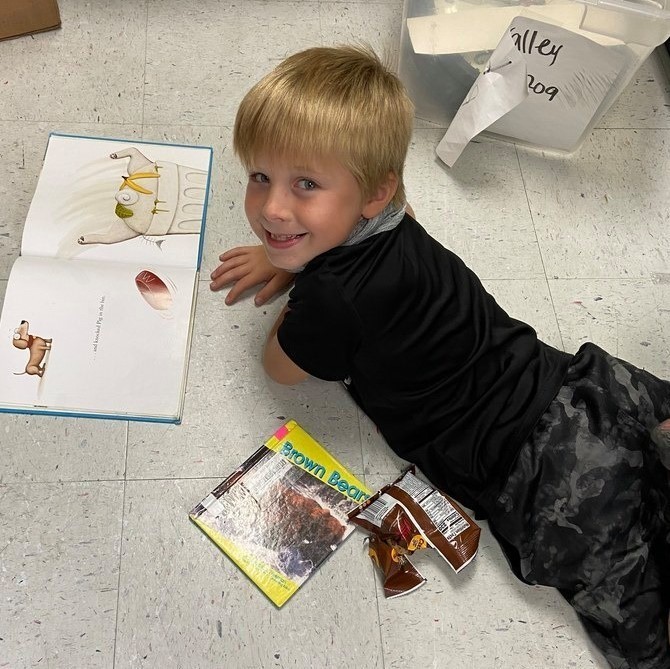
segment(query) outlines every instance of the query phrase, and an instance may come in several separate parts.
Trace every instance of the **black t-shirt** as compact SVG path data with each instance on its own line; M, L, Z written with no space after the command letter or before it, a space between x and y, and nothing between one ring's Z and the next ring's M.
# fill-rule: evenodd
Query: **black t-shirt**
M407 215L395 229L371 237L355 245L337 247L313 259L297 277L288 302L290 308L278 331L278 340L285 353L304 371L325 381L343 380L357 403L375 423L393 450L401 457L417 464L431 481L469 507L484 513L505 479L519 447L559 388L571 357L539 341L532 327L509 317L459 258L436 241L413 219Z

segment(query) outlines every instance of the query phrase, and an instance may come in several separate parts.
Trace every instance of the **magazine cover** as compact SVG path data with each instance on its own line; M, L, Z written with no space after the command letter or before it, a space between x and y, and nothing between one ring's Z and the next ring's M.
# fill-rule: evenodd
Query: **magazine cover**
M371 495L369 489L348 471L294 421L288 421L271 438L192 510L189 516L246 574L276 606L281 607L353 531L354 525L348 521L347 514Z

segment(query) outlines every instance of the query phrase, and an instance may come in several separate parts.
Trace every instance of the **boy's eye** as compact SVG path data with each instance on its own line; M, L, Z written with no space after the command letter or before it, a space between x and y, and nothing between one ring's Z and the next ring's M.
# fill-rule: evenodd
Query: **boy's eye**
M259 183L268 183L269 179L265 174L257 172L258 173L251 173L248 178L252 181Z
M318 186L316 182L312 180L307 178L303 178L298 181L298 187L302 189L309 190L315 190Z

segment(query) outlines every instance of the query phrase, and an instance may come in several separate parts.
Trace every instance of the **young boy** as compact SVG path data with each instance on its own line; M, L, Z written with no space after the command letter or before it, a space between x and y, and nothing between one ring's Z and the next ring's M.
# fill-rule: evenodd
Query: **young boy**
M244 212L262 245L232 249L220 256L222 264L212 272L212 290L233 284L225 303L233 303L246 289L261 285L255 300L259 305L295 280L288 302L268 335L263 355L264 370L278 383L295 384L310 375L329 381L342 381L399 456L415 463L434 484L488 519L516 574L527 583L556 586L579 614L595 642L615 668L670 668L667 625L670 591L668 560L669 501L667 423L660 425L670 414L670 385L588 343L574 357L540 342L533 328L506 315L459 258L432 239L414 219L404 200L403 167L413 125L413 108L399 80L370 51L352 47L310 49L285 60L246 94L235 121L234 148L249 173Z

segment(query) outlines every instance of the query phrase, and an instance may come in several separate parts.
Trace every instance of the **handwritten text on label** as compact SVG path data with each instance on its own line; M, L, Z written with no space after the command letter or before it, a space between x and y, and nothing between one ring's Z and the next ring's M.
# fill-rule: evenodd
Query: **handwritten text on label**
M527 29L522 32L517 31L514 26L510 26L510 34L518 50L522 53L531 54L534 48L540 55L551 57L550 67L554 64L559 53L563 45L552 44L551 40L547 38L543 39L536 45L538 31Z

